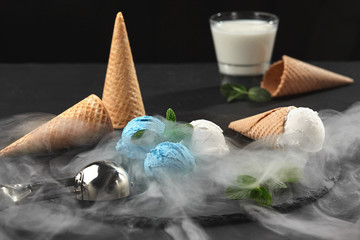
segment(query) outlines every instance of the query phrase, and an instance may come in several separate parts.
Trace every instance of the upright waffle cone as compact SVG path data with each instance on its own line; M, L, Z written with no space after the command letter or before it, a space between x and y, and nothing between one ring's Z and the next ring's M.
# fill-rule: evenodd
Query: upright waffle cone
M11 144L0 152L0 156L13 156L25 154L49 152L56 150L72 147L93 144L100 140L101 137L113 131L111 120L106 109L100 99L95 95L91 95L51 120L35 129L23 137Z
M295 107L291 106L289 107L282 107L278 108L262 113L232 122L228 126L229 128L238 132L245 136L254 140L264 139L273 145L277 145L275 142L278 136L284 132L284 126L288 112Z
M111 46L105 82L102 99L105 105L108 110L113 123L114 128L118 129L120 128L124 128L130 120L136 117L145 115L145 111L139 86L136 73L132 55L128 37L123 16L121 12L119 12L116 18Z
M272 97L277 97L308 92L323 89L335 87L352 83L353 79L315 66L284 55L281 60L271 65L265 74L261 83L261 87L269 91Z

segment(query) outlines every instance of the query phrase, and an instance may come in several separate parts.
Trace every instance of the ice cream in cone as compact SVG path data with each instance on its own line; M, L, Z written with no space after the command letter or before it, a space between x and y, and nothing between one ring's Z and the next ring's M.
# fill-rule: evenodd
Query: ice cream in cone
M40 126L0 151L0 156L15 156L24 154L41 153L49 152L56 150L73 147L93 144L100 140L105 135L113 131L112 123L107 111L101 100L95 95L91 95L70 108L51 120Z
M105 105L108 110L113 123L114 128L119 129L124 128L129 121L136 117L145 115L145 110L136 73L130 46L124 20L122 13L117 13L113 34L106 76L102 99Z
M288 107L282 107L278 108L262 113L242 119L235 121L231 122L228 127L240 133L245 136L254 140L264 139L271 144L275 144L274 142L278 136L284 132L284 124L286 120L286 117L289 111L295 107L292 106Z
M308 108L290 106L288 107L282 107L232 122L229 124L229 128L234 130L253 140L262 140L272 147L295 146L302 150L309 152L315 152L321 150L322 148L325 136L325 129L322 121L318 115L318 113Z
M269 91L272 97L277 97L308 92L318 90L335 87L352 83L353 79L321 68L284 55L281 60L272 64L265 74L261 83L261 87Z

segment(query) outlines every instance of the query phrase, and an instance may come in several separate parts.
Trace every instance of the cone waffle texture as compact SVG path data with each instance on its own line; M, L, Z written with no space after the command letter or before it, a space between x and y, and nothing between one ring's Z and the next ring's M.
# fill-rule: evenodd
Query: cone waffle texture
M25 154L50 152L52 151L71 147L87 145L95 143L100 140L103 136L113 131L111 120L103 103L96 95L91 95L75 105L51 120L37 128L13 143L1 151L0 152L0 156L13 156Z
M271 65L265 74L261 83L261 87L269 91L272 97L277 97L308 92L323 89L335 87L352 83L353 79L315 66L284 55L281 60Z
M109 113L113 123L114 128L119 129L124 128L130 120L136 117L145 115L145 111L139 86L127 33L124 20L122 13L118 13L116 18L110 52L102 99Z
M276 146L276 141L279 135L284 132L284 126L288 112L295 107L291 106L289 107L284 107L278 108L262 113L242 119L235 121L231 122L228 127L240 133L245 136L254 140L264 139L265 140L272 145Z

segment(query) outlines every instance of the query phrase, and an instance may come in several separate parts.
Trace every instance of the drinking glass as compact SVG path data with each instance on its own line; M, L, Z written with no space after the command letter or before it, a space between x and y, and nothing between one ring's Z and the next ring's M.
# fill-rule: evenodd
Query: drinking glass
M269 67L279 21L279 18L274 14L263 12L223 12L215 14L210 17L210 24L220 76L222 84L227 83L240 83L244 85L252 85L260 82L262 76Z

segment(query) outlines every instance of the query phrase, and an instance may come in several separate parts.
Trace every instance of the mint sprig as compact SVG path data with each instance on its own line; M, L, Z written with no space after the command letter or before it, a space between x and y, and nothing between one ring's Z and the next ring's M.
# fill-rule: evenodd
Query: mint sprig
M273 199L270 192L275 192L279 189L286 189L287 187L286 183L291 183L298 182L302 175L302 170L297 167L292 166L288 167L285 167L276 172L273 177L269 179L265 182L260 184L256 178L248 175L239 175L236 180L236 185L230 186L225 190L225 194L226 198L234 200L238 200L249 199L255 200L258 204L263 206L268 207L272 206Z
M176 123L176 114L170 107L166 112L166 116L165 129L163 135L161 136L156 135L156 133L150 129L143 129L136 132L131 136L131 139L134 144L141 145L150 145L154 143L152 141L158 142L162 141L177 142L187 139L191 137L193 132L193 126L188 123Z
M164 133L164 139L171 142L179 142L182 140L183 140L192 135L193 130L193 126L190 124L186 124L186 123L184 124L177 124L171 127L172 128L167 128L165 132Z
M267 206L272 206L272 197L265 186L263 185L259 185L256 178L253 177L248 175L239 175L236 180L237 186L232 186L228 187L225 191L225 194L228 199L236 200L251 199L255 200L258 204L264 206L269 207Z
M272 206L273 201L271 195L265 186L260 186L260 187L252 189L250 193L250 199L252 199L254 200L260 205L268 207Z
M241 187L248 187L257 182L257 179L251 176L247 175L239 175L237 178L237 184Z
M176 116L174 111L170 108L168 108L168 110L166 112L166 119L169 121L176 122Z
M227 101L230 102L234 101L235 100L239 100L246 99L247 95L247 90L245 86L238 84L225 84L221 86L220 91L223 96L227 97Z
M260 102L266 102L271 100L271 94L266 90L260 87L252 87L248 90L247 91L246 87L240 84L232 84L228 83L221 86L220 91L223 96L227 98L227 102L232 102L236 100L243 100L247 98L253 101Z
M192 136L193 128L192 124L186 123L177 123L176 120L176 115L174 111L170 108L169 108L166 113L166 118L167 122L165 123L166 125L164 133L164 139L165 141L174 142L179 142Z
M295 166L293 166L289 167L281 168L276 174L277 177L280 181L290 183L294 183L300 181L301 178L303 174L303 172L300 168Z
M225 192L226 197L229 199L235 200L246 199L250 198L250 195L251 189L245 189L238 186L231 186L227 188Z

